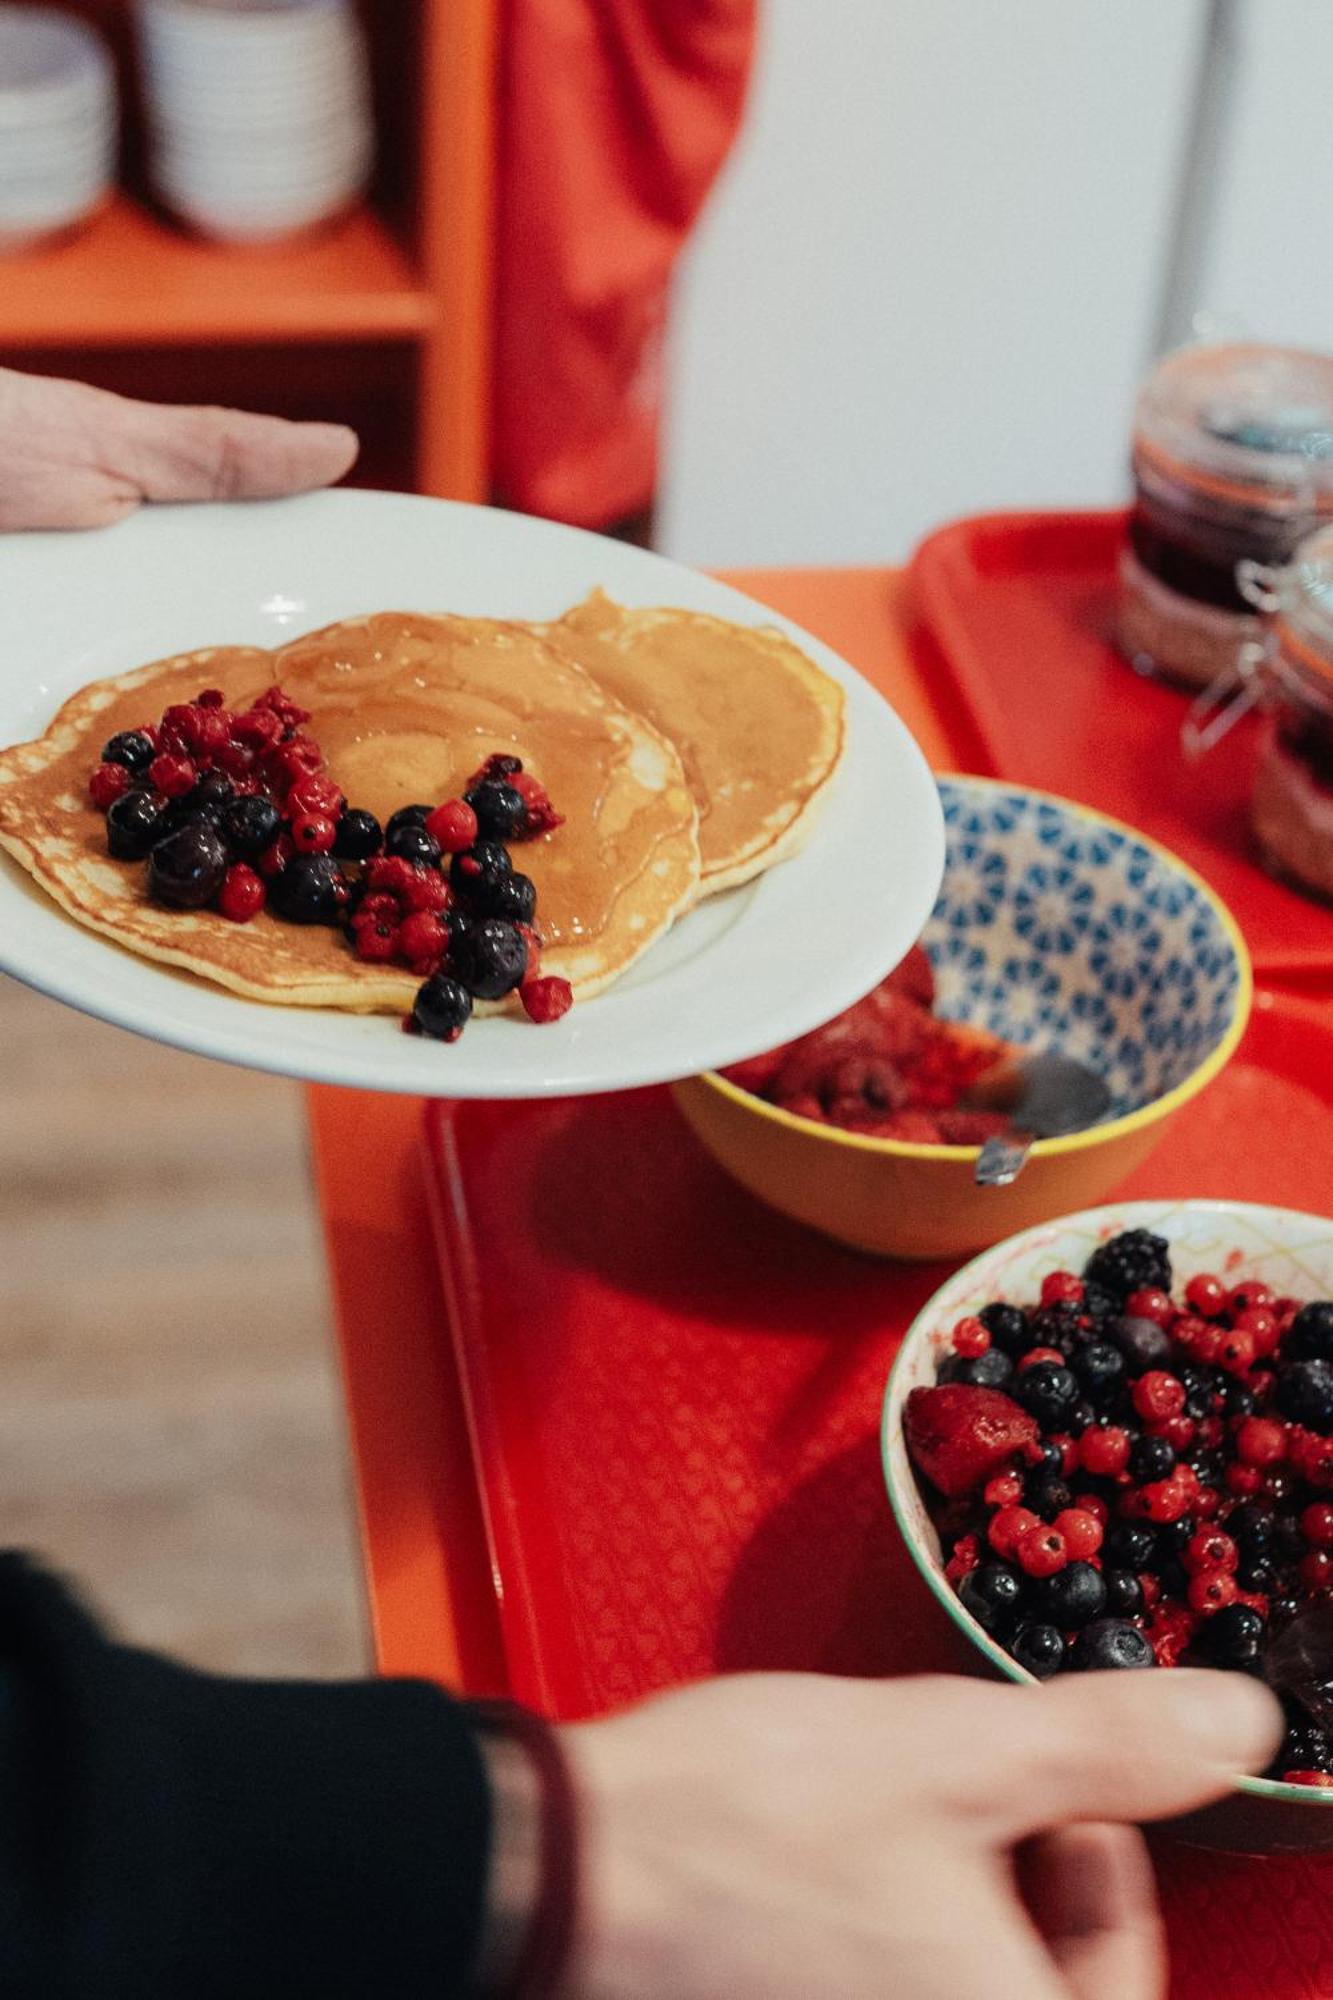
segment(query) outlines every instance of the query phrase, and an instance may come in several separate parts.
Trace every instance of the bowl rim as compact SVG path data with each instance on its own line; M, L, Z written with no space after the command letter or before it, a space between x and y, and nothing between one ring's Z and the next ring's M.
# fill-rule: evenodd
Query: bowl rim
M1061 1137L1036 1140L1029 1156L1035 1160L1072 1154L1143 1129L1168 1116L1202 1090L1228 1062L1245 1032L1253 1006L1254 984L1250 953L1237 921L1221 897L1198 872L1166 846L1126 822L1058 794L1004 780L951 772L936 772L935 781L1024 795L1056 805L1091 823L1119 832L1144 846L1192 884L1215 915L1232 950L1239 974L1231 1018L1221 1038L1200 1064L1168 1092L1119 1117ZM907 1159L962 1161L978 1158L979 1146L906 1141L860 1134L804 1117L767 1102L711 1069L691 1079L739 1106L792 1131L863 1152Z
M940 1568L932 1564L910 1530L890 1466L890 1413L899 1374L915 1339L935 1317L939 1296L1004 1251L1015 1252L1028 1240L1062 1225L1095 1224L1105 1219L1123 1220L1130 1226L1150 1226L1154 1215L1182 1210L1217 1215L1266 1215L1315 1224L1333 1234L1333 1218L1273 1204L1208 1198L1164 1198L1102 1204L1045 1220L986 1248L951 1272L918 1311L904 1332L885 1383L879 1430L881 1473L897 1529L920 1575L955 1626L1008 1680L1021 1685L1039 1686L1043 1684L986 1634L955 1593ZM1333 1789L1306 1787L1246 1774L1233 1779L1233 1789L1270 1801L1313 1806L1333 1805Z

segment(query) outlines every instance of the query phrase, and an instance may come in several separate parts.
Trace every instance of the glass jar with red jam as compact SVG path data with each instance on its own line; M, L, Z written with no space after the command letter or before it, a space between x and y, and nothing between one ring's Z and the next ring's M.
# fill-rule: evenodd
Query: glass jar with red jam
M1259 671L1267 713L1252 798L1252 819L1268 862L1309 890L1333 901L1333 526L1318 531L1302 544L1293 563L1267 578L1267 634Z
M1137 403L1133 445L1135 499L1120 568L1119 644L1134 666L1198 689L1213 685L1262 634L1261 619L1243 589L1243 565L1281 566L1290 562L1299 543L1326 519L1333 520L1333 356L1252 344L1186 348L1165 358L1148 378Z

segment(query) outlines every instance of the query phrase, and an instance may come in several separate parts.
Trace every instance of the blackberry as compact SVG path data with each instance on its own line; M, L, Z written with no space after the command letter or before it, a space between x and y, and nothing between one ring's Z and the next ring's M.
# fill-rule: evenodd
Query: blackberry
M1081 1331L1081 1307L1070 1301L1061 1300L1036 1308L1032 1314L1028 1326L1029 1346L1054 1347L1068 1356L1074 1349Z
M1064 1640L1059 1630L1050 1623L1033 1622L1018 1626L1009 1649L1016 1662L1039 1679L1044 1680L1059 1672L1065 1661L1066 1649Z
M1017 1374L1012 1391L1015 1399L1048 1431L1058 1431L1063 1428L1079 1398L1077 1380L1069 1368L1051 1361L1038 1361Z
M347 884L338 865L330 855L296 855L268 884L269 905L279 917L291 922L308 925L337 923L347 902Z
M255 795L232 800L225 808L219 821L219 829L228 847L236 857L249 861L258 857L277 839L281 828L281 816L276 805L269 799Z
M117 733L104 744L101 753L101 761L120 764L136 776L145 772L157 753L150 737L142 731L132 730Z
M1117 1235L1097 1249L1084 1267L1083 1277L1120 1301L1139 1289L1157 1289L1169 1294L1173 1285L1168 1241L1144 1229L1133 1229Z
M1005 1564L994 1562L980 1565L962 1577L958 1587L959 1598L985 1631L995 1633L1006 1629L1015 1618L1022 1598L1022 1585L1016 1572Z
M114 858L140 861L163 834L166 806L159 794L136 786L113 801L107 812L106 823L108 851Z
M380 852L384 837L380 824L373 814L360 809L347 809L338 820L333 850L334 855L341 859L357 861L369 859Z
M1034 1344L1029 1333L1027 1315L1021 1308L1000 1302L995 1302L984 1307L978 1316L991 1334L992 1346L1001 1350L1016 1360Z
M228 853L215 827L204 820L185 825L156 842L150 851L148 865L148 893L158 902L177 909L198 909L211 902L221 887L228 864Z
M1107 1320L1119 1312L1119 1301L1108 1291L1096 1283L1085 1283L1083 1306L1083 1313L1092 1320L1095 1327L1101 1328Z
M1304 1427L1325 1435L1333 1430L1333 1364L1324 1360L1314 1359L1297 1361L1283 1368L1278 1375L1275 1392L1277 1408L1283 1416Z
M1297 1312L1283 1342L1283 1356L1295 1360L1333 1360L1333 1301L1320 1300L1307 1303Z
M520 837L527 824L527 805L522 793L499 778L487 778L464 794L464 802L474 810L481 836L504 841Z
M1086 1625L1074 1644L1070 1664L1073 1671L1098 1671L1155 1668L1156 1660L1152 1647L1143 1633L1124 1619L1103 1616Z

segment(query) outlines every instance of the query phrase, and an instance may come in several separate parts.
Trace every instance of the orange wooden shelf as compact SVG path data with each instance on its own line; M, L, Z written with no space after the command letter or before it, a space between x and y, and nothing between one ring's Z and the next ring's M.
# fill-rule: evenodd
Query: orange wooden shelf
M420 281L392 234L370 209L361 209L310 241L275 249L241 249L194 240L123 195L101 217L75 237L0 264L0 348L410 339L429 333L439 318L439 295Z

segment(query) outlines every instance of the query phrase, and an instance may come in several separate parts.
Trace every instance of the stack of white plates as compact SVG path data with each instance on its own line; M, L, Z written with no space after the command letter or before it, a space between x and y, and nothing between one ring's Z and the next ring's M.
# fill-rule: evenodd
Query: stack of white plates
M179 215L207 234L234 241L267 241L301 231L334 216L363 188L372 160L373 138L364 47L350 0L141 0L139 12L157 191Z
M79 221L97 209L113 180L117 140L117 107L113 68L103 43L85 24L53 8L0 4L0 248L17 249Z

